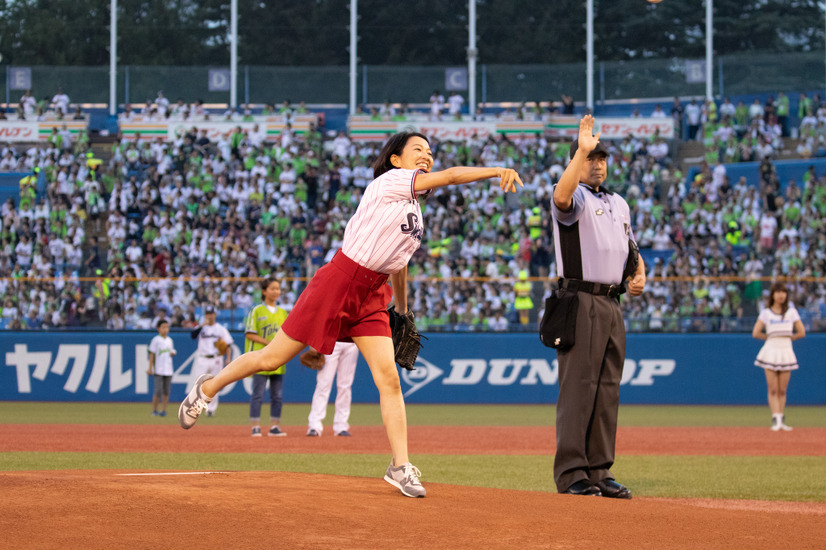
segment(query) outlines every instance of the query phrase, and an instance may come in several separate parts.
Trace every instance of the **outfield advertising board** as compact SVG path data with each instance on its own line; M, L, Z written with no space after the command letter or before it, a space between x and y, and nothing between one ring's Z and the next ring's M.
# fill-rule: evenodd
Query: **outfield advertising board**
M129 120L121 120L119 124L120 132L124 139L133 140L139 133L142 139L173 141L188 131L199 133L205 131L209 139L215 142L230 134L238 128L251 134L257 133L260 140L272 140L279 138L288 121L281 115L265 116L258 115L247 121L239 120L153 120L149 119L144 120L139 116ZM311 124L318 126L318 116L313 114L296 114L290 122L292 131L296 136L303 136L307 134Z
M55 120L45 121L12 120L0 122L0 142L10 142L23 143L49 139L55 129L59 131L64 128L75 136L83 130L87 130L88 126L88 121L74 121L70 120L62 121Z
M3 331L0 335L0 401L44 401L135 402L151 400L153 378L145 373L148 366L147 347L154 333L138 331L122 332L69 332L51 333ZM401 384L407 403L555 403L558 395L557 354L542 345L535 334L430 334L413 372L401 370ZM709 404L730 405L763 404L767 398L763 372L752 364L761 343L746 334L671 335L635 334L628 336L628 350L621 385L621 402L628 404ZM788 401L792 405L826 405L826 371L822 350L826 348L826 334L812 334L794 344L801 368L792 375ZM188 333L173 332L177 353L171 398L179 402L192 380L191 368L196 348ZM283 396L286 402L310 402L315 384L315 373L294 360L288 365ZM360 356L353 388L354 402L378 402L378 394L364 360ZM252 380L246 379L227 387L221 394L223 402L248 402ZM236 343L232 353L239 354L244 334L232 332Z

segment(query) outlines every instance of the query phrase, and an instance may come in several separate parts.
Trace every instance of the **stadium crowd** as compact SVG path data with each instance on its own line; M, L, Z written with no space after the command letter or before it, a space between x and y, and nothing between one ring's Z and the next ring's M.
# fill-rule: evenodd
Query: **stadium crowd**
M20 183L19 201L10 198L0 209L0 290L3 325L9 328L97 326L149 329L165 318L175 327L196 326L204 306L214 305L235 329L261 294L253 278L273 275L286 282L281 303L289 310L309 277L339 249L344 229L372 176L371 164L382 143L352 142L344 131L330 137L314 126L304 135L293 134L288 125L275 142L239 126L214 140L193 128L172 140L116 139L107 153L97 158L86 134L75 135L59 127L42 143L0 146L0 171L27 173ZM671 115L706 146L700 171L689 182L672 159L671 143L657 136L650 140L630 136L609 143L611 173L607 186L625 195L631 207L633 229L649 268L649 291L626 305L626 322L631 331L713 331L750 330L767 286L762 277L786 277L796 306L810 329L826 331L826 286L810 279L826 275L826 175L809 170L801 182L780 182L773 164L788 133L770 107L738 119L736 107L703 105L695 121L694 101L684 106L676 99ZM524 191L505 197L494 187L481 186L439 191L426 201L426 235L410 266L410 301L423 330L531 330L556 277L549 208L552 190L568 159L568 144L535 137L473 137L461 142L433 141L434 171L457 165L500 165L517 169L526 183ZM826 107L815 98L801 117L800 135L816 155L826 136ZM727 178L725 163L760 159L760 187ZM529 326L521 324L514 307L520 275L531 280L534 313ZM158 101L146 105L149 113L176 108ZM197 104L186 107L188 121L204 115ZM219 115L224 120L241 120L250 114L242 112ZM294 111L286 101L280 113L288 118Z

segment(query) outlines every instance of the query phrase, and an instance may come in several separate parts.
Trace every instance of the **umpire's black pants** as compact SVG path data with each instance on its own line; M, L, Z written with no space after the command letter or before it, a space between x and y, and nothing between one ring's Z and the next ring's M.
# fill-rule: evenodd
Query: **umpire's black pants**
M556 429L557 447L554 465L554 476L558 491L563 492L576 482L587 478L594 483L607 478L613 479L610 469L614 461L620 384L625 355L626 337L621 310L617 299L580 292L576 328L575 344L568 352L558 352L559 395L557 406Z

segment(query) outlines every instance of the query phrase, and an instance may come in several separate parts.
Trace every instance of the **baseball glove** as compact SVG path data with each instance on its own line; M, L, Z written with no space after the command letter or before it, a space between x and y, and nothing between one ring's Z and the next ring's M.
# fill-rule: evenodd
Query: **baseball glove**
M217 350L218 350L220 356L221 355L225 355L227 350L229 346L227 343L220 339L217 339L214 345Z
M422 336L416 329L413 312L409 311L403 315L399 315L395 310L395 306L390 306L388 310L395 356L395 360L399 366L411 371L415 369L414 365L418 356L419 350L422 346L421 341Z
M310 347L309 349L300 355L299 360L304 366L317 371L322 369L325 364L325 356Z

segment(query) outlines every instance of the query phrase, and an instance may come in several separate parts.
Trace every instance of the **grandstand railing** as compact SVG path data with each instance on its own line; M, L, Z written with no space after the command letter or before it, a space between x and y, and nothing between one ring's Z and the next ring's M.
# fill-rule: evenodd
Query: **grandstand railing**
M48 310L64 310L64 328L102 328L117 314L127 319L126 328L149 328L161 309L173 328L185 328L202 322L204 306L211 305L217 308L217 320L232 330L241 330L250 304L260 299L258 283L266 279L258 277L102 278L101 277L48 277L0 278L0 293L18 297L19 313L15 315L4 309L0 318L0 329L30 329L25 318L33 295L42 290L54 298ZM760 306L770 285L777 277L746 278L738 276L701 276L697 277L649 277L646 291L641 298L623 296L626 329L630 332L751 332ZM529 276L533 306L528 324L520 324L518 314L513 306L514 286L518 278L459 277L447 279L428 276L409 277L408 303L414 308L421 331L490 332L484 315L477 315L472 321L463 319L450 320L444 298L455 294L461 287L490 285L503 301L509 332L536 332L546 296L557 286L556 279ZM706 312L679 313L680 304L660 317L634 309L635 302L644 303L653 298L654 285L684 283L694 286L700 279L707 284L722 283L729 287L725 292L736 294L744 307L726 314ZM826 332L826 302L821 299L826 277L784 278L807 331ZM281 305L289 311L308 282L310 277L282 277L283 289ZM181 288L187 283L194 289L195 297L190 303L179 302L175 289ZM434 310L415 305L424 303L440 303L445 312L437 317ZM482 314L494 314L493 309L477 304ZM759 284L759 289L753 286L749 289L750 297L742 296L746 286ZM159 291L157 296L149 296L150 289ZM166 288L174 290L166 295Z

